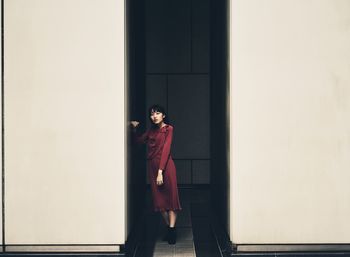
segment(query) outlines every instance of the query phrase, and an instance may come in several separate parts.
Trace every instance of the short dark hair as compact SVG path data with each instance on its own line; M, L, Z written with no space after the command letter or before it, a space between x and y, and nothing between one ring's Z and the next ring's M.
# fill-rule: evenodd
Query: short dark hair
M152 111L154 112L158 111L157 112L163 113L161 114L165 115L164 122L167 124L169 124L169 120L168 115L166 112L165 108L162 106L158 104L154 104L150 106L148 110L148 116L151 122L152 126L158 126L153 123L151 118L150 118Z

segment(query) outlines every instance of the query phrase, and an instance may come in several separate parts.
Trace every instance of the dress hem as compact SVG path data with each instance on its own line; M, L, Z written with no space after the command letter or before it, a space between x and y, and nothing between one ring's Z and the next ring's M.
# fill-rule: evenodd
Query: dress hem
M169 210L173 211L180 211L183 209L180 207L178 208L158 208L152 210L155 212L171 211Z

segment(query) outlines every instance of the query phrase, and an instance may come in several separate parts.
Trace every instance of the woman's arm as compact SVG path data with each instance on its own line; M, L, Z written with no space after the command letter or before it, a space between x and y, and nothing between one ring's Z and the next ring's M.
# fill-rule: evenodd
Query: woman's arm
M140 135L137 133L136 128L132 128L132 139L134 143L141 144L146 143L148 139L148 134L149 130L148 130Z
M170 151L172 142L173 134L173 127L169 126L166 133L164 146L162 151L161 158L159 166L159 170L164 170L167 162L170 155Z

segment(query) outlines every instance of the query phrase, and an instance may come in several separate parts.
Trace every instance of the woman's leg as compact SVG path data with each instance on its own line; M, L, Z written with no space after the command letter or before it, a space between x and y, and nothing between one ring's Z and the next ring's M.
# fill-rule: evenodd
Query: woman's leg
M163 218L167 226L167 229L165 234L162 239L164 241L168 241L169 235L169 216L168 211L165 211L161 212Z
M163 218L167 226L169 226L169 216L168 211L163 211L165 212L161 212Z
M175 211L169 210L169 222L170 220L169 228L169 232L168 243L171 244L176 244L176 230L175 226L177 214Z
M177 213L175 211L169 210L169 226L171 227L175 227L176 220L177 216Z

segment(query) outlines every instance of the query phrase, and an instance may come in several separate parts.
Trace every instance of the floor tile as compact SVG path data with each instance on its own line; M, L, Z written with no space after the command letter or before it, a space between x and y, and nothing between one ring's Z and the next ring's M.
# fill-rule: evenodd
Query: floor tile
M184 228L181 227L177 228L177 238L179 242L183 241L184 240L188 240L192 241L193 239L193 237L192 228Z
M196 243L195 245L196 257L221 257L221 255L218 248L216 244L212 243Z

